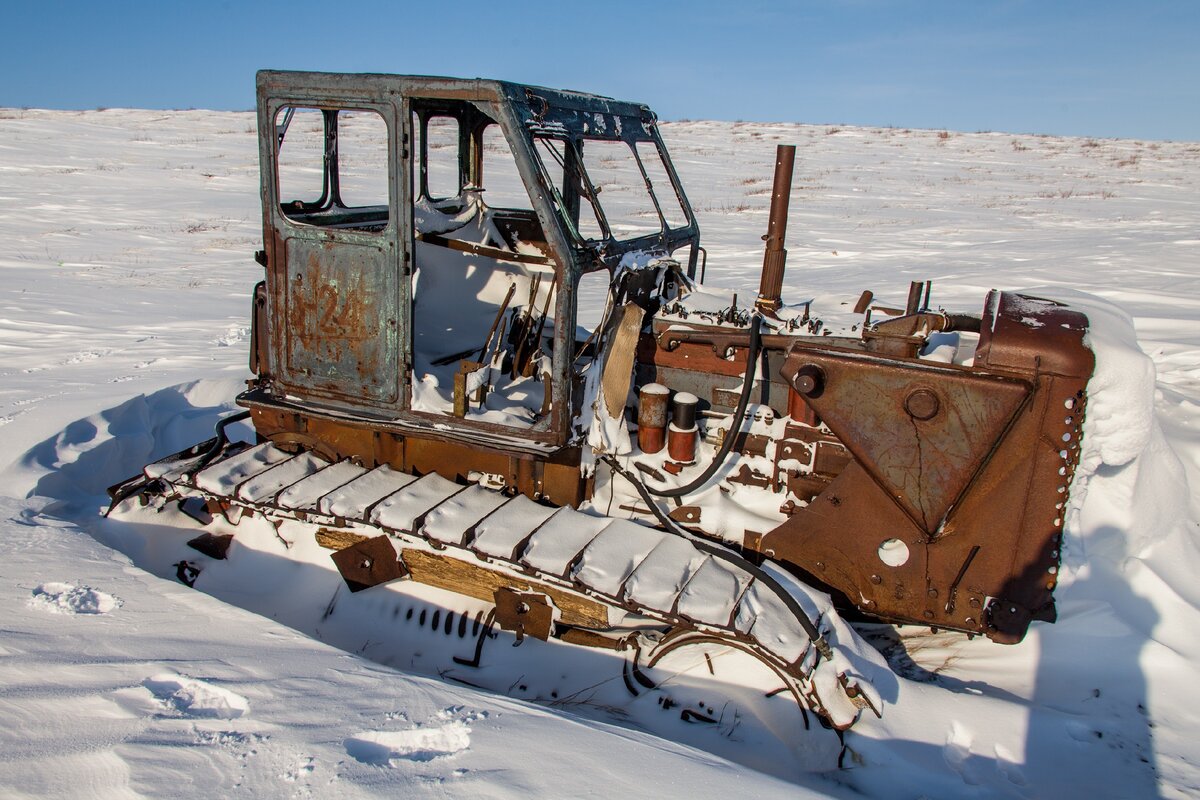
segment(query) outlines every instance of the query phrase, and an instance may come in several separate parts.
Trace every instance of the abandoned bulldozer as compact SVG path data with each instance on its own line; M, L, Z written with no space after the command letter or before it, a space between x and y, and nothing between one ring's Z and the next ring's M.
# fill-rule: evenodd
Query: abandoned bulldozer
M611 653L631 694L660 691L668 674L706 673L733 688L755 667L763 699L782 696L829 727L843 729L883 705L845 613L1019 642L1033 620L1052 621L1062 527L1093 362L1085 316L1051 299L992 290L975 314L934 308L929 283L912 283L903 302L887 306L868 292L832 308L784 300L785 238L794 148L780 146L758 295L706 287L699 227L649 108L596 96L488 80L264 71L257 84L265 276L254 290L249 385L213 439L159 461L111 490L110 517L136 521L168 514L182 529L176 575L199 588L262 529L293 556L319 564L357 597L385 591L412 599L405 615L466 644L447 667L485 672L498 637ZM713 721L712 703L659 699L663 708L681 703L684 720ZM249 417L255 441L227 437L229 423ZM721 659L732 654L743 666L721 675Z

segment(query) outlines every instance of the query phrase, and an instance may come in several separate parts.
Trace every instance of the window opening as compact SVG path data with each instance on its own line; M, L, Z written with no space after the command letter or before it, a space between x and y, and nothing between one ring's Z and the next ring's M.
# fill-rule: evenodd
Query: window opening
M552 183L555 204L559 207L563 219L569 222L578 238L593 241L605 238L592 191L580 166L577 152L569 140L539 136L534 138L535 152L541 163L543 171Z
M685 227L688 223L687 216L656 144L649 141L640 141L636 143L637 158L645 172L646 179L650 181L650 190L657 201L666 223L671 228Z
M305 206L320 207L326 203L328 192L328 174L324 165L325 121L322 110L311 108L298 109L290 107L281 110L277 118L277 128L279 139L277 166L278 191L280 203L285 210Z
M433 116L426 119L424 127L424 160L426 171L426 194L430 199L439 200L457 197L462 187L460 150L461 144L459 121L454 118L446 116Z
M498 125L492 124L485 127L480 138L482 155L482 185L485 203L492 208L525 210L532 211L533 207L516 165L515 159L508 142Z
M582 148L584 167L596 194L613 237L619 241L662 232L663 227L655 201L647 186L647 180L632 148L625 141L595 140L584 140Z
M364 110L288 107L280 108L276 118L276 183L281 213L292 222L305 225L379 233L387 225L389 200L389 167L387 122L377 112Z
M342 202L348 207L388 206L388 155L386 123L380 115L374 112L344 111L338 114L339 189Z
M475 107L464 107L460 113L440 105L437 116L426 117L423 146L414 147L425 186L414 206L414 266L412 278L412 344L410 408L416 412L525 429L550 430L552 351L560 287L542 230L508 144L499 126L479 117ZM475 167L460 166L463 144L474 147ZM414 102L418 114L427 115L419 100ZM477 180L481 185L462 185L467 180ZM470 137L460 135L470 125Z

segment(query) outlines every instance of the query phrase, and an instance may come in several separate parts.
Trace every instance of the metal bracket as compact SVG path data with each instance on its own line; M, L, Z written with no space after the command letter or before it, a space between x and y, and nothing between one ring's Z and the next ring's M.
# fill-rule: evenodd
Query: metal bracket
M523 592L506 587L495 589L496 619L502 630L514 631L516 635L514 646L521 644L526 635L546 641L552 632L556 609L550 599L544 594L532 592Z
M351 592L357 592L370 587L393 580L406 577L410 572L399 558L387 534L359 541L330 555Z

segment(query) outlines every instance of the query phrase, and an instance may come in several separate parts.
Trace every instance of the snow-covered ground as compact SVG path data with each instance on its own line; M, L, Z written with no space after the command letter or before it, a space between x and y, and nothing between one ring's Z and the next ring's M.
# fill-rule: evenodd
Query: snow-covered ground
M87 534L105 486L136 471L144 461L202 439L245 377L250 291L262 272L250 256L261 244L254 117L246 113L111 111L81 113L0 109L0 610L0 795L17 797L260 796L600 797L729 795L872 797L1178 797L1200 793L1200 647L1199 526L1200 465L1200 144L744 123L680 122L662 126L709 248L707 282L751 292L756 287L776 143L798 144L785 297L875 295L901 302L910 280L933 278L935 304L977 311L987 288L1030 289L1078 302L1092 315L1099 357L1058 591L1060 622L1036 627L1014 648L906 627L869 629L901 674L884 693L884 719L866 718L848 734L846 770L820 774L788 773L790 782L748 769L754 754L721 749L734 762L632 729L380 666L140 569Z

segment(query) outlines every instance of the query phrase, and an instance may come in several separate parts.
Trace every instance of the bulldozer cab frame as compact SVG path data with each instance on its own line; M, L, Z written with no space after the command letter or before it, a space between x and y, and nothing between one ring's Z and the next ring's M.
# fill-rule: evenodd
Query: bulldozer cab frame
M588 332L577 327L577 292L582 275L602 270L614 275L622 263L687 250L687 272L695 273L699 229L648 107L590 95L485 80L263 71L257 78L266 277L257 292L252 366L259 377L242 401L255 409L302 410L329 419L354 419L396 431L540 455L568 445L578 386L573 384ZM642 205L636 212L601 202L602 184L619 166ZM481 398L482 371L494 377L492 397Z

